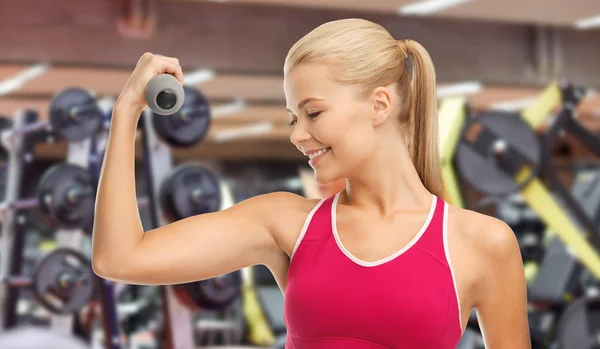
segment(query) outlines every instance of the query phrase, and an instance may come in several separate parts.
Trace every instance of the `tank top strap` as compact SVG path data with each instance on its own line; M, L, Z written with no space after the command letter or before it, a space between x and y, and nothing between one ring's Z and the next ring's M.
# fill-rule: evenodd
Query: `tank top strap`
M446 260L445 237L447 210L447 203L436 196L432 203L435 204L435 209L432 217L423 235L415 245L420 249L425 251L431 255L444 265L449 266Z
M303 241L318 240L328 238L332 236L332 209L334 201L338 195L327 198L321 199L313 208L306 217L304 224L296 242L295 246L292 252L292 256L294 255Z

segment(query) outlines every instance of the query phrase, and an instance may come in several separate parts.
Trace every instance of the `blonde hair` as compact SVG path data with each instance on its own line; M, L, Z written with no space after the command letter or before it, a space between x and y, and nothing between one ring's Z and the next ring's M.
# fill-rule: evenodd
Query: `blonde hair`
M326 23L313 30L293 45L286 58L283 75L287 75L292 68L302 63L321 62L330 64L334 71L331 78L338 83L364 86L364 92L368 93L377 87L396 83L401 101L409 101L400 106L399 122L406 123L406 141L413 163L422 182L430 192L443 199L444 194L438 145L438 132L436 81L434 66L426 49L414 40L397 40L381 25L362 19L344 19ZM407 58L412 62L412 77L407 67Z

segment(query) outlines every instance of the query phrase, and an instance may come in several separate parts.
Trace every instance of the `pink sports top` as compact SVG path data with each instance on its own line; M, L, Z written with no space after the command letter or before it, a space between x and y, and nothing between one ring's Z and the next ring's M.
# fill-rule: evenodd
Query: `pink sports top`
M336 207L340 194L333 197L321 200L309 213L292 253L286 288L284 316L287 332L286 349L368 349L383 348L406 349L455 349L459 342L462 334L458 296L450 260L447 239L447 203L433 195L429 214L422 228L406 246L389 257L373 262L365 262L352 255L341 243L336 227Z

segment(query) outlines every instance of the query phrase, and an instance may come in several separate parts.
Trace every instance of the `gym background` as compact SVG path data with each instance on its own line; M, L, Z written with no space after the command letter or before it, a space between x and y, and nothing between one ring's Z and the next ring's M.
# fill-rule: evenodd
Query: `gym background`
M89 267L89 231L97 177L112 105L140 56L147 51L179 58L186 75L185 103L179 112L167 117L144 113L137 141L136 179L140 210L146 230L194 214L218 210L258 194L283 190L313 197L327 195L327 188L317 188L305 158L290 144L282 82L282 67L287 51L296 40L325 21L358 16L384 25L395 37L416 39L429 50L437 70L442 160L448 202L496 216L509 223L520 241L529 286L530 324L534 348L585 349L597 345L599 332L597 282L600 275L600 189L598 161L600 154L600 97L595 91L600 85L600 2L593 0L427 0L340 1L336 0L111 0L2 0L0 6L0 127L3 131L0 170L2 181L2 237L0 249L0 348L133 348L284 347L283 298L268 269L258 266L202 282L171 287L148 287L114 284L95 278ZM475 317L471 319L459 348L475 349L484 347Z

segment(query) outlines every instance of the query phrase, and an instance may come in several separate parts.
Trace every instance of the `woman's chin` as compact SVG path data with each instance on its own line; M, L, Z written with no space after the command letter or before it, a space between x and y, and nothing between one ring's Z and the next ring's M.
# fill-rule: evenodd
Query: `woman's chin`
M332 179L330 178L318 178L321 177L317 174L316 178L318 183L319 194L324 198L330 197L334 195L343 190L346 186L346 182L345 178Z

